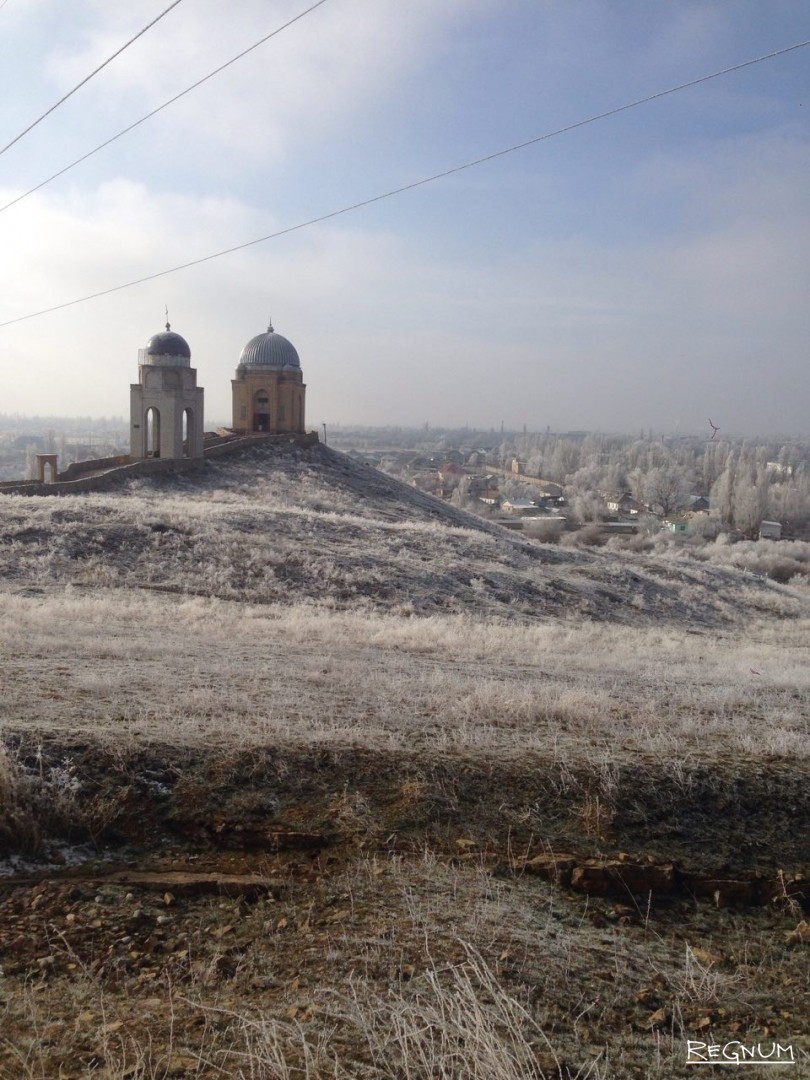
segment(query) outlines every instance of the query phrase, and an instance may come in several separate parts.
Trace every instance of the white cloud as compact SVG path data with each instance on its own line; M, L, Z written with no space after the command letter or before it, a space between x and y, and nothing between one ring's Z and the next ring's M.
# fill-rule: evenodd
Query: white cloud
M704 422L705 405L722 405L724 430L805 429L807 313L808 144L783 118L741 135L707 128L673 139L653 108L636 121L657 136L626 149L620 128L583 130L574 137L440 186L299 232L111 296L0 330L0 411L124 414L139 348L161 325L166 302L175 328L187 337L206 392L208 417L227 418L231 376L243 344L272 320L301 352L313 422L440 422L630 428ZM94 173L80 170L1 215L0 305L5 319L121 284L265 234L336 206L377 183L354 155L370 131L397 154L390 171L409 180L423 142L399 144L396 123L421 79L449 94L444 50L451 27L468 53L466 71L427 137L440 154L449 115L472 144L501 137L498 130L479 131L463 91L492 73L487 43L475 37L486 3L408 4L331 0L205 94L193 97ZM74 139L73 117L102 126L146 98L153 104L259 36L267 19L266 6L252 0L228 9L204 0L180 7L108 72L94 90L99 116L67 111L58 128ZM84 0L88 37L53 60L60 86L84 74L99 60L157 10L144 0L123 13L105 2ZM555 65L555 77L571 65L579 41L556 7L555 46L567 38L570 58ZM685 14L682 51L701 13L693 4ZM535 54L516 38L509 42L527 70ZM23 184L11 168L5 173L6 199ZM496 101L511 120L526 102ZM493 24L507 39L509 26L492 6ZM421 102L420 123L430 123L430 100ZM288 2L274 20L300 8ZM666 45L662 25L651 36Z

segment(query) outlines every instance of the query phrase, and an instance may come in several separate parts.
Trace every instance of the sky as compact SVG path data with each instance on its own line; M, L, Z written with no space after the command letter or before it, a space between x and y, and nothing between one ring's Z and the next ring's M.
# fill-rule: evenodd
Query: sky
M207 426L230 418L230 383L243 345L271 322L298 349L307 386L307 424L457 426L709 434L708 417L727 435L810 435L810 45L581 126L417 188L175 273L29 319L25 316L101 292L323 216L718 71L810 39L810 6L790 0L327 0L226 70L43 188L0 212L0 341L0 414L127 416L139 351L166 320L187 339L205 393ZM1 208L304 11L314 0L184 0L0 157ZM167 7L169 0L7 0L0 8L0 147L16 136Z

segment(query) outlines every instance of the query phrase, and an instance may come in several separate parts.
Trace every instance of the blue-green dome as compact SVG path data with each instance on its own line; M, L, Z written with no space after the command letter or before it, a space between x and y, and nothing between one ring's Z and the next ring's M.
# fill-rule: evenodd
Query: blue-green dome
M245 345L240 356L238 367L274 367L278 368L289 367L300 369L300 362L296 349L289 340L274 331L271 323L266 332L253 338Z

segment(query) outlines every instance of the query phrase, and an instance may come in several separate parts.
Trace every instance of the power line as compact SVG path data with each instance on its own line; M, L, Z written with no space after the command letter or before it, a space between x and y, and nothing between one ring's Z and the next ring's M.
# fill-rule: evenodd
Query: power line
M214 70L130 125L24 193L18 196L0 208L1 213L74 168L177 101L250 53L323 4L327 0L317 0L317 2Z
M181 2L181 0L174 0L169 6L114 53L66 94L8 143L0 149L0 156L28 133L109 64Z
M426 185L555 137L611 117L678 92L808 46L810 39L697 78L608 110L424 178L260 237L138 279L0 323L1 328L86 302L193 267L332 219Z

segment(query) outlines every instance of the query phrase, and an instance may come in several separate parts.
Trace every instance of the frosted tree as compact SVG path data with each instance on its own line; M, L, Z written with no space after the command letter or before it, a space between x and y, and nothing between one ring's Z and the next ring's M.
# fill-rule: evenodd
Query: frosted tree
M765 468L761 466L757 468L753 467L739 472L734 483L733 498L733 522L736 528L752 539L758 536L761 522L768 514L769 485Z
M660 510L661 514L666 517L685 505L689 485L686 471L680 466L670 463L652 468L645 476L643 486L646 497L646 502L651 506Z

